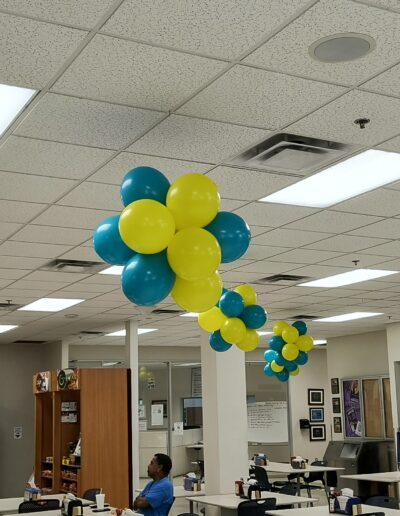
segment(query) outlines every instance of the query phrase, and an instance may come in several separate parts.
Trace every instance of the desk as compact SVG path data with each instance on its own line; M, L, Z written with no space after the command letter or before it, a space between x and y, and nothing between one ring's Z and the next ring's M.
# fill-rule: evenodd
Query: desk
M24 501L24 497L16 497L14 498L6 498L0 499L0 514L4 514L17 513L19 505ZM65 494L54 494L52 495L45 495L40 498L43 499L59 499L61 505L61 500L63 500ZM84 506L87 505L93 504L94 502L87 500L81 499ZM58 512L58 516L60 516L59 511Z
M391 472L369 473L365 474L341 475L341 478L345 478L357 480L362 481L375 482L379 482L391 484L389 487L389 494L394 497L399 498L399 493L398 484L400 481L400 471L393 471Z
M303 508L297 509L295 508L287 510L279 510L267 511L267 514L271 516L330 516L328 505L324 506L317 506L309 508ZM367 505L362 504L362 512L364 513L379 512L383 512L387 516L399 516L399 511L395 509L391 509Z
M45 513L46 516L60 516L60 509L56 509L56 510L32 512L28 513L23 513L27 516L38 516ZM97 516L100 514L105 516L110 515L112 509L115 509L112 507L110 507L110 511L103 512L101 513L93 512L90 507L85 506L83 509L83 516ZM10 514L6 514L5 516L15 516L15 512ZM56 495L52 497L55 498L59 496L60 495ZM133 514L137 514L139 513L135 513Z

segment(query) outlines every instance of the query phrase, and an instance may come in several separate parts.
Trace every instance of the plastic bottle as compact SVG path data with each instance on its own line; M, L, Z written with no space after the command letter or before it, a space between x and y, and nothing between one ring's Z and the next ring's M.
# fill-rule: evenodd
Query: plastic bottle
M334 513L335 511L335 504L336 498L335 491L333 487L330 488L329 497L329 513Z

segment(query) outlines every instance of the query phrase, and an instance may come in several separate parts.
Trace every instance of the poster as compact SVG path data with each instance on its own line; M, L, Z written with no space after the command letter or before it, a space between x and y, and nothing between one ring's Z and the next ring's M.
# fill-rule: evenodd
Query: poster
M151 425L154 426L163 426L163 405L161 404L152 404L151 409Z
M356 379L352 380L344 380L342 385L343 399L344 423L344 429L345 437L362 437L361 405L360 392L360 380Z
M202 395L202 382L201 371L201 367L191 368L191 387L192 397L201 397Z

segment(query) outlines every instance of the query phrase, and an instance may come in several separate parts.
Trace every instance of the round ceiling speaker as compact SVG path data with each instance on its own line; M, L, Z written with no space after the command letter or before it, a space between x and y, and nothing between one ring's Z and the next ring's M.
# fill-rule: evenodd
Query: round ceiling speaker
M312 58L319 61L327 63L337 63L355 60L363 57L376 48L376 41L371 37L363 34L353 33L342 33L328 36L315 41L309 48L309 53Z

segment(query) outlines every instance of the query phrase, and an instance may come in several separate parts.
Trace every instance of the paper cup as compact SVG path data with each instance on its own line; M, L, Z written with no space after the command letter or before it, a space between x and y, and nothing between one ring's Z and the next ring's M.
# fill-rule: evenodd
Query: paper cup
M104 509L105 494L101 493L102 494L96 494L96 501L97 509Z

